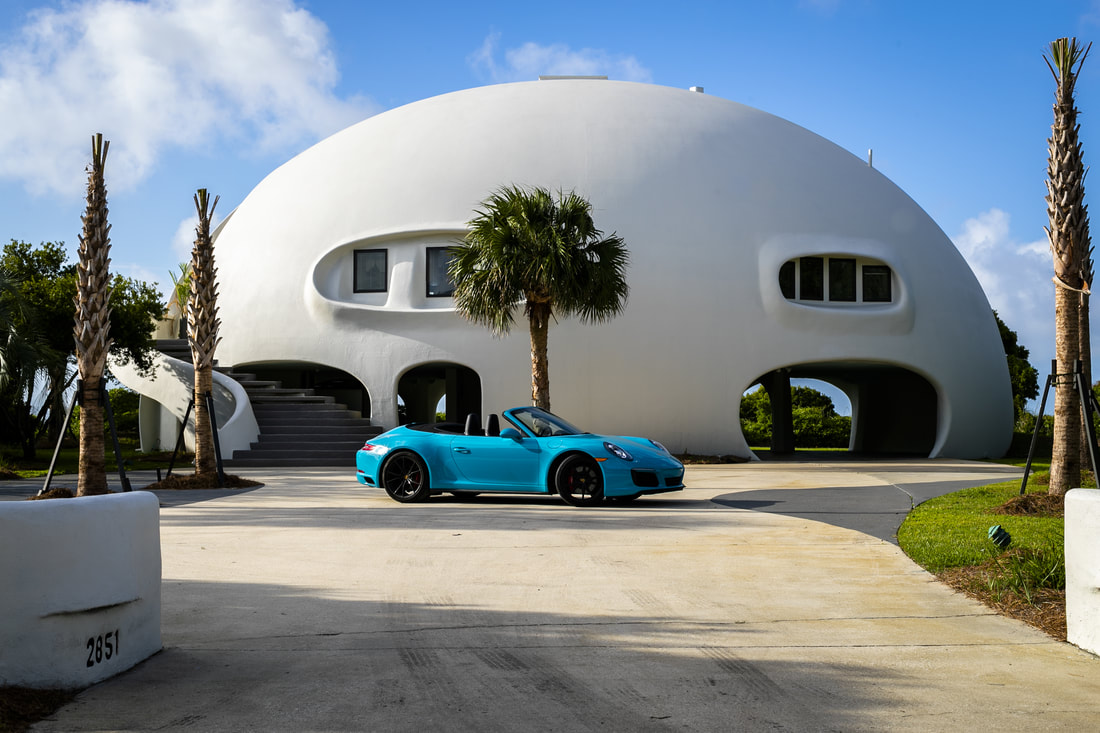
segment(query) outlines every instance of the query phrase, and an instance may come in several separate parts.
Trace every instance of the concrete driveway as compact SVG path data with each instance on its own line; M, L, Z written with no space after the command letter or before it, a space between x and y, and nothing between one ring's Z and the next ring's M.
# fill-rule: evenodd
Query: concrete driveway
M883 463L771 463L689 468L686 491L619 506L575 510L552 498L483 496L469 501L440 496L423 505L401 505L355 483L352 470L250 471L266 487L244 492L180 492L162 497L163 651L133 670L89 689L35 730L422 731L1089 730L1100 726L1100 659L1006 618L944 587L902 555L892 534L915 500L1020 475L1017 469L968 462L916 461Z

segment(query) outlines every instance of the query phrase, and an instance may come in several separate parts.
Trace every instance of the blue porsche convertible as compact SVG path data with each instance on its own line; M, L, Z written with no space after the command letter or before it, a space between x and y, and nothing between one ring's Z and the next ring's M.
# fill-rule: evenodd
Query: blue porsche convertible
M606 500L630 501L642 495L682 490L685 467L656 441L634 437L610 437L586 433L553 414L536 407L519 407L503 411L504 428L498 415L490 414L483 429L476 414L469 415L464 426L457 423L413 424L399 427L371 439L356 453L357 479L363 485L382 488L396 501L405 503L425 500L435 492L468 495L485 492L556 494L572 506L592 506Z

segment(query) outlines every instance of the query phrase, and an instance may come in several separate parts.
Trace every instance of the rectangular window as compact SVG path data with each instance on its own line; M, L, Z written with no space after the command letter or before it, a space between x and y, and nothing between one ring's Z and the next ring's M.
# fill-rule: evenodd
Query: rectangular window
M427 265L426 270L427 282L426 297L449 297L453 295L454 287L448 274L448 267L452 257L449 247L427 247Z
M387 292L387 249L373 249L371 250L354 250L354 265L353 290L357 293L364 293Z
M856 302L856 259L830 257L829 262L829 300L839 302Z
M892 275L890 267L885 265L862 265L863 302L892 302Z
M801 257L800 262L800 300L821 301L824 297L824 278L823 257Z

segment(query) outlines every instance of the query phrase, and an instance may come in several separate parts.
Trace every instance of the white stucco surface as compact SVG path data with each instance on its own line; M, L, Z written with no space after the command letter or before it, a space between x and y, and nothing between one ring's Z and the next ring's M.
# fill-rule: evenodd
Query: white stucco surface
M6 592L0 593L0 685L69 688L84 687L127 670L161 649L161 565L158 498L147 491L70 499L0 502L0 580Z
M597 227L623 236L630 251L630 298L625 314L599 327L564 321L551 327L549 346L552 409L590 431L653 436L674 451L751 455L739 428L738 407L744 389L777 368L825 365L832 371L901 366L932 384L937 408L931 456L1001 456L1011 436L1012 407L1005 359L989 304L966 262L938 226L905 193L864 161L803 128L764 112L706 94L651 85L595 80L553 80L484 87L435 97L377 115L326 139L291 160L264 179L221 226L214 243L221 281L258 285L221 289L222 364L303 361L339 368L357 377L369 392L374 422L388 428L397 423L397 383L403 371L426 362L455 362L481 375L483 414L530 401L529 345L523 320L508 338L498 339L454 313L451 299L425 297L425 247L451 245L486 195L506 184L575 190L593 203ZM894 275L893 302L876 304L809 304L786 299L780 291L778 269L792 257L848 255L888 264ZM373 248L388 250L388 292L353 293L352 251Z
M1067 492L1065 499L1065 539L1067 640L1081 648L1100 655L1100 491L1092 489L1075 489Z
M113 360L111 364L112 374L120 383L142 395L139 429L142 451L173 450L178 436L178 429L185 416L194 391L194 368L191 363L158 353L154 358L154 378L149 379L140 375L132 362L123 365ZM223 456L232 456L234 450L247 450L259 433L259 428L246 392L240 384L217 371L212 374L214 386L213 392L220 444ZM194 450L194 416L192 412L184 436L184 448Z

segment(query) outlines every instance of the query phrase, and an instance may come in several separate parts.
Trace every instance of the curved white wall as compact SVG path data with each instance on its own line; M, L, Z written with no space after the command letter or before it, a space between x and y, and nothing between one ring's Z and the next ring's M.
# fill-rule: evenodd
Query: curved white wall
M44 688L82 688L127 670L161 649L161 563L159 525L159 500L148 491L69 499L0 502L0 573L5 585L0 601L0 684Z
M815 362L898 365L928 379L938 393L938 426L932 455L971 457L1001 455L1010 438L1012 408L1005 358L988 302L959 252L922 209L875 169L819 136L764 112L704 94L649 85L591 80L555 80L484 87L432 98L378 115L332 136L291 160L262 181L223 225L215 242L220 275L227 282L263 283L263 288L229 288L219 295L223 362L308 361L343 369L369 389L375 423L395 425L397 376L413 364L446 360L474 368L482 377L483 413L530 401L529 349L525 325L499 340L450 311L450 299L424 298L424 249L457 240L481 200L503 184L535 185L576 191L593 202L598 227L621 234L631 251L630 299L626 313L606 325L586 327L568 320L551 328L549 351L552 409L592 431L648 435L679 451L750 455L737 420L740 395L755 379L778 367ZM865 256L891 266L896 278L894 303L859 307L794 303L780 294L777 269L788 259L816 254ZM389 293L351 293L352 249L389 249Z
M1093 489L1075 489L1067 492L1065 499L1066 616L1068 641L1095 654L1100 654L1100 491Z
M157 353L154 358L155 376L151 379L141 377L132 362L122 366L112 359L111 374L123 385L139 393L142 398L140 413L140 438L143 451L174 449L180 424L184 418L194 390L194 368L192 363ZM218 430L219 443L224 458L232 457L234 450L247 450L260 433L250 401L244 388L234 380L216 371L212 374L214 386L213 393ZM194 419L193 413L184 434L184 444L187 450L195 450Z

